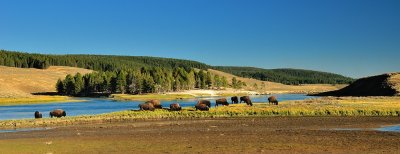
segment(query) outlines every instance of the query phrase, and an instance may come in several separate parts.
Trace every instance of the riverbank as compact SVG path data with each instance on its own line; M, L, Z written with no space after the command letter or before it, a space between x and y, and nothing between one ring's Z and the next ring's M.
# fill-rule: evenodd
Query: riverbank
M0 133L0 153L96 153L171 153L195 153L199 152L206 153L274 153L397 153L399 149L400 133L390 132L383 132L372 130L382 126L400 124L399 117L250 117L248 118L215 118L193 119L163 119L110 122L99 124L77 124L65 127L56 127L46 130L11 133ZM353 128L364 128L361 130L350 130Z
M155 99L162 100L171 100L190 99L200 97L214 97L219 96L223 97L234 96L259 95L259 93L254 91L238 90L228 89L224 89L226 90L189 90L178 92L172 92L161 94L144 94L140 95L122 94L112 94L110 97L111 99L121 101L127 101L131 100L136 101L143 101Z
M82 102L85 100L81 100L73 97L61 96L33 96L29 97L24 97L6 98L0 98L0 106L17 105L36 104L56 103L63 102Z
M185 107L182 111L176 112L172 112L165 109L160 109L153 112L149 111L134 111L128 110L103 114L83 116L57 118L49 119L51 118L16 120L10 120L0 121L0 129L16 128L48 127L92 123L104 123L122 121L128 121L142 119L190 119L213 118L232 118L255 117L294 116L314 116L318 117L323 116L391 116L400 117L400 97L366 97L362 98L354 97L347 97L343 98L333 97L324 97L322 98L309 99L301 101L288 101L280 102L278 106L260 102L255 102L253 107L247 106L244 104L232 104L228 106L222 106L215 108L211 108L210 111L195 111L193 107Z

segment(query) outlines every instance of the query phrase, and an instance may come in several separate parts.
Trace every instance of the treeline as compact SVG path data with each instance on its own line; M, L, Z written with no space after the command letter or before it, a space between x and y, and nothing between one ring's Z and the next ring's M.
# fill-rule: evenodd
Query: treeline
M248 78L252 78L265 81L277 82L290 85L309 84L348 84L354 81L354 79L340 75L331 73L315 71L308 70L294 69L265 69L250 67L236 67L218 66L213 68L225 72L239 76Z
M34 54L17 52L13 52L4 50L0 50L0 65L13 67L26 68L35 68L42 69L46 68L50 66L67 66L84 68L99 71L111 71L133 69L139 69L143 67L163 67L171 69L179 67L186 69L196 68L201 69L206 69L210 67L208 65L194 61L168 58L149 57L141 56L122 56L100 55L54 55Z
M290 85L307 84L345 84L353 82L354 79L331 73L296 69L265 69L250 67L239 67L211 66L195 61L166 58L135 56L122 56L100 55L56 55L34 54L8 51L4 50L0 50L0 65L23 68L33 68L44 69L50 66L67 66L84 68L104 72L114 72L119 70L140 69L144 67L146 68L161 67L169 69L173 69L179 67L188 70L195 68L205 70L211 68L243 77L253 78L265 81L277 82Z
M63 95L78 96L89 96L98 93L108 93L112 94L119 93L135 94L150 93L159 93L195 89L195 88L202 89L207 89L227 87L229 86L226 78L206 72L202 70L196 71L193 69L187 70L179 67L172 70L166 69L167 68L156 67L149 69L144 67L136 70L135 69L103 72L95 72L83 75L78 73L73 76L68 74L63 80L58 80L56 87L58 93Z

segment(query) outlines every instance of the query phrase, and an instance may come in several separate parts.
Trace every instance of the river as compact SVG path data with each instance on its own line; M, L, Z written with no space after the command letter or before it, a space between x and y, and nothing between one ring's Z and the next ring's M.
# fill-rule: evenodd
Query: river
M61 109L65 110L68 116L88 115L92 115L112 112L126 110L138 109L138 104L143 103L143 101L114 101L109 99L91 98L79 98L87 101L83 102L72 102L50 103L26 105L0 106L0 120L25 119L34 117L34 112L37 111L41 112L43 114L43 118L47 118L50 111L56 109ZM206 99L211 101L213 107L215 102L214 100L222 97L204 97L202 98L189 99L166 101L161 101L163 107L169 107L169 104L177 102L183 107L194 106L198 99ZM307 98L313 98L313 96L307 96L304 94L280 94L276 95L279 101L294 100L303 100ZM253 102L268 102L267 95L253 95L255 96L250 96ZM226 97L229 103L231 98Z

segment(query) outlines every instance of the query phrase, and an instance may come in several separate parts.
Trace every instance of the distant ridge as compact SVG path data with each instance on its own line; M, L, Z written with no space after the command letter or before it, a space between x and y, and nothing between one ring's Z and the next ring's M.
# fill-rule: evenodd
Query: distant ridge
M397 73L388 73L380 75L362 78L357 80L348 86L338 90L334 91L325 92L317 94L315 95L320 96L400 96L400 72L395 72Z
M32 68L45 69L51 66L66 66L83 68L98 71L114 71L122 69L140 69L143 67L161 67L169 69L173 69L179 67L183 68L187 70L194 68L206 70L209 69L213 69L236 75L241 77L252 78L264 81L276 82L288 85L313 84L348 84L355 80L354 79L337 74L324 72L298 69L266 69L251 67L212 66L197 61L169 58L138 56L124 56L102 55L61 55L37 54L0 50L0 65L21 68Z

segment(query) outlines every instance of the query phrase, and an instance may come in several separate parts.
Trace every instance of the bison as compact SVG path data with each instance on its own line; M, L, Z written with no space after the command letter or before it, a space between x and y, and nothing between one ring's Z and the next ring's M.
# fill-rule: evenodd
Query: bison
M154 111L155 109L154 105L151 103L141 103L143 104L139 104L138 106L140 109L141 110L147 110Z
M199 104L204 104L209 107L208 108L212 107L211 106L211 102L208 100L200 100L196 103Z
M182 109L179 104L180 103L172 103L174 104L170 104L170 111L180 111Z
M248 105L252 106L253 105L249 96L243 96L241 97L240 98L240 103L243 101L244 102Z
M59 118L64 116L65 117L66 116L66 112L64 110L60 109L57 109L52 111L49 113L49 115L52 119L54 117L52 116Z
M271 103L275 105L278 105L278 101L276 97L277 96L272 96L268 97L268 99L270 105Z
M145 103L148 103L153 104L154 108L161 109L162 109L162 106L160 101L158 100L150 100Z
M196 110L205 111L209 111L209 107L205 104L196 104L195 107Z
M226 98L219 98L221 99L217 99L216 102L215 107L216 107L220 104L226 106L228 106L230 104L228 103Z
M35 111L34 116L36 119L41 118L42 118L42 114L38 111Z
M238 98L237 96L233 96L235 97L231 97L232 104L238 104L239 103Z

